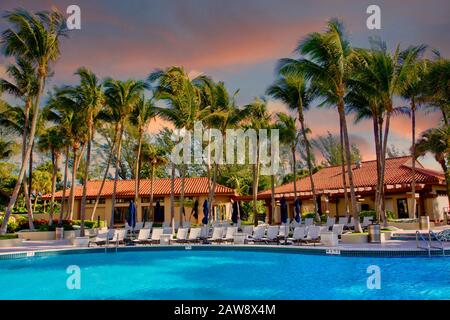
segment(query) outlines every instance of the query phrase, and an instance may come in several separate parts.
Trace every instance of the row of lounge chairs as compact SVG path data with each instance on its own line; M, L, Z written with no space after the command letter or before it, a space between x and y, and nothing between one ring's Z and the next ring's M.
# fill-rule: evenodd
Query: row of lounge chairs
M211 243L234 242L235 238L239 231L238 227L234 226L209 228L205 226L204 227L188 228L179 228L174 236L172 233L173 229L169 227L159 228L141 228L135 239L129 239L127 229L106 229L100 230L98 234L91 242L101 246L108 243L121 244L127 241L137 244L156 244L160 243L162 235L170 235L170 241L178 243L189 243L202 242ZM260 226L254 227L249 225L243 226L240 233L245 235L246 241L252 243L279 243L282 241L291 243L316 242L320 239L320 234L324 232L334 232L339 238L344 231L345 226L342 224L334 224L330 229L326 226L318 226L312 225L308 226L302 225L295 227L291 236L290 226L286 225L276 226Z

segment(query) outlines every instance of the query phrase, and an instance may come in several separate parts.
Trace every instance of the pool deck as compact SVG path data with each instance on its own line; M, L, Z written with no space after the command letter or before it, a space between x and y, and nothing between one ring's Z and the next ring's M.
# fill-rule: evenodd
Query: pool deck
M168 250L209 250L220 249L225 250L287 252L294 253L321 254L349 256L370 256L374 257L381 256L387 257L394 256L430 256L427 249L417 248L416 241L408 240L389 240L382 243L361 243L357 244L341 243L337 246L331 247L318 244L287 245L279 244L272 245L266 244L247 244L243 245L223 244L181 244L159 245L143 245L121 246L117 247L117 251ZM0 260L9 259L60 254L99 252L116 252L116 246L110 246L106 248L104 246L82 247L75 247L68 241L62 241L50 240L48 241L24 241L22 246L10 247L0 247ZM431 248L431 256L443 256L442 249ZM443 242L445 256L450 256L450 242ZM432 247L438 247L438 242L432 241Z

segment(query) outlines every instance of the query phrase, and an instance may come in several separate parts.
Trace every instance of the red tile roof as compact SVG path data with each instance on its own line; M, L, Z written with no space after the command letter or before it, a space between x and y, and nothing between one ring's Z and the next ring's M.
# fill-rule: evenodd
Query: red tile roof
M411 163L411 156L398 157L386 159L385 182L386 185L409 184L412 182ZM343 189L342 172L341 166L334 166L321 169L313 175L313 178L316 190L319 192L327 190L336 190ZM352 166L355 188L364 187L375 187L377 182L376 169L376 160L362 162L359 168L355 165ZM440 172L424 168L418 161L416 166L415 179L417 184L444 184L444 174ZM309 176L301 179L297 180L297 188L298 192L311 192L311 186ZM275 190L276 194L293 192L293 182L279 186ZM262 196L272 194L269 189L258 194Z
M194 178L185 178L185 196L202 195L208 195L208 177L196 177ZM170 178L164 178L162 179L155 179L153 187L154 196L163 196L170 195L171 187L171 182ZM134 196L134 187L135 180L118 180L116 195L119 197L129 197ZM88 182L87 187L87 197L92 199L96 197L100 188L102 180L93 180ZM150 196L151 179L142 179L140 182L140 196L145 197ZM112 180L107 180L102 191L102 197L108 198L112 197L114 181ZM218 195L235 195L235 191L232 189L216 183L216 189L215 193ZM174 191L175 196L179 196L181 191L181 178L176 178ZM83 188L82 184L75 187L75 198L81 198ZM62 197L62 191L58 191L55 195L58 200ZM50 194L43 195L43 199L50 199ZM66 196L69 195L70 190L66 191Z

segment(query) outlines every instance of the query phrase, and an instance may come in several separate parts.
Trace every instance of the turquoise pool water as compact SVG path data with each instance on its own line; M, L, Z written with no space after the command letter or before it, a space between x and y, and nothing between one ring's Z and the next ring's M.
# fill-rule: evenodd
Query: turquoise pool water
M145 251L110 253L73 254L12 260L0 260L0 299L450 299L450 258L392 258L346 257L266 252L201 250ZM372 265L379 266L381 274L381 289L367 289L367 268ZM77 265L81 269L80 289L68 289L66 283L69 276L66 271L69 265Z

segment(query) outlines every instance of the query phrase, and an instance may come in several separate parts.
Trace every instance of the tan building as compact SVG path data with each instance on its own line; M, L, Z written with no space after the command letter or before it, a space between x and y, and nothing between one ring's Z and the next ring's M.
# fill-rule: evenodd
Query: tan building
M385 180L386 210L393 212L395 218L412 218L418 214L430 216L430 220L443 220L444 212L448 210L449 204L446 189L444 173L425 168L420 162L416 161L415 179L416 183L416 215L414 215L411 187L412 175L411 165L412 161L411 156L392 158L386 160ZM345 216L344 191L341 166L334 166L322 169L313 175L313 179L318 197L318 208L320 213L335 216ZM359 210L374 210L375 191L377 182L376 171L376 161L366 161L352 166ZM297 181L297 193L302 202L302 212L313 212L313 205L310 180L308 176ZM294 182L275 188L275 197L278 201L284 196L288 203L288 210L290 219L294 214ZM258 199L266 200L266 216L269 221L280 222L279 206L277 206L276 213L272 217L270 201L271 197L271 190L267 190L258 194Z
M151 217L150 206L151 180L143 179L140 182L140 190L138 200L136 204L137 212L137 221L141 221L170 222L171 217L170 210L170 204L171 182L170 178L155 179L153 185L153 206L155 207L158 201L161 207L159 216L154 209ZM189 220L193 223L198 222L191 216L192 206L196 200L198 201L199 221L203 218L203 201L208 198L208 178L204 177L197 178L185 178L185 221ZM114 225L121 225L125 224L126 214L131 200L134 200L135 180L119 180L117 184L116 199L116 206L114 214ZM217 183L215 193L215 199L213 204L214 212L212 219L222 220L226 219L230 219L231 211L231 200L235 195L235 191ZM114 181L109 180L105 182L101 195L100 201L93 218L94 220L98 219L109 222L111 218L112 208L112 197ZM90 219L92 214L94 204L101 185L101 181L88 181L87 188L87 196L86 219ZM80 219L80 212L83 186L80 185L75 187L75 196L74 215L71 219ZM178 200L181 190L181 178L176 178L174 192L175 196L175 220L179 221L179 204ZM62 191L56 192L56 200L61 200L62 196ZM42 200L50 200L50 195L45 195ZM71 190L66 190L66 196L67 198Z

